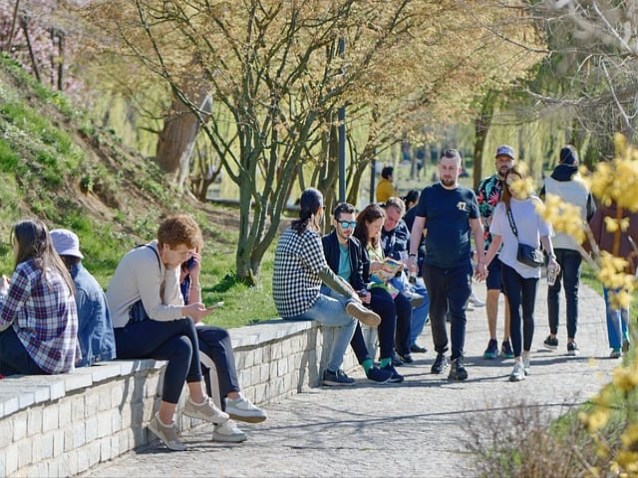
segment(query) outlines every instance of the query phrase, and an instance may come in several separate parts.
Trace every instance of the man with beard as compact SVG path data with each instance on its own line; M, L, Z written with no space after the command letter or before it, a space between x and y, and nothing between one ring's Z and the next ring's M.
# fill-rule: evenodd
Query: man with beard
M476 193L481 217L483 218L485 228L484 233L486 251L491 243L492 237L489 231L492 217L495 207L501 200L505 174L515 165L515 152L511 146L502 145L497 148L495 159L496 173L480 182ZM487 288L486 309L490 339L483 355L484 359L495 359L499 354L496 330L498 313L499 295L504 292L501 280L501 263L498 254L489 265L486 283ZM510 319L507 299L505 295L505 313L504 332L501 353L502 358L514 358L509 338L510 334Z
M472 190L460 186L458 182L462 161L459 152L451 148L443 152L438 164L440 182L426 187L421 193L411 234L409 261L409 266L415 270L418 246L425 227L427 227L426 252L423 269L423 275L430 300L430 318L434 344L437 356L431 368L432 374L441 374L447 365L445 352L449 349L446 327L446 314L449 310L451 321L451 336L452 364L448 378L452 380L466 380L468 375L463 362L466 322L466 303L471 293L472 268L470 234L474 237L477 251L484 251L483 233L476 196ZM481 255L477 267L477 278L484 279L488 274Z

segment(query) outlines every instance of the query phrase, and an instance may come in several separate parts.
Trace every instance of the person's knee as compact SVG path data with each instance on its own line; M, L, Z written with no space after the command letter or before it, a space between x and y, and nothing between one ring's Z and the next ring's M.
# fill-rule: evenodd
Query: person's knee
M170 360L182 360L188 362L190 361L193 353L193 345L189 337L185 336L175 337L172 341L173 343L172 356Z

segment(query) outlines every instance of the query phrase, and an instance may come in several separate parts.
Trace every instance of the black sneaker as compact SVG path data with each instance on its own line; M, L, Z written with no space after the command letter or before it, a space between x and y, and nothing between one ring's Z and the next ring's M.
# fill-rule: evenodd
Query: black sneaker
M415 343L410 346L410 352L413 353L426 353L427 351L428 350L424 347L420 346L419 345Z
M401 359L397 353L393 353L392 358L392 365L395 367L403 366L404 364L403 360Z
M323 376L322 384L326 386L351 386L355 384L355 380L347 376L342 370L337 370L335 373L329 370L325 370Z
M432 363L431 372L433 374L441 374L447 365L447 359L444 353L439 353L436 358L433 364Z
M571 356L575 356L579 354L579 349L576 343L575 342L571 342L567 344L567 355Z
M379 383L386 383L390 381L393 375L392 371L386 370L375 366L371 368L366 372L367 378L372 381Z
M468 374L464 366L464 360L462 356L457 358L451 361L451 366L448 378L450 380L462 381L468 379Z
M490 360L495 359L498 355L498 344L496 339L490 339L488 343L488 345L483 355L483 358L486 359Z
M389 372L392 374L390 379L389 380L390 383L400 383L404 381L404 377L398 373L394 367L389 364L387 365L380 370L382 371Z
M404 364L411 364L415 361L414 360L409 352L405 354L399 354L399 356L401 360Z
M547 337L543 343L543 344L545 348L553 351L557 350L558 346L558 340L556 337L552 338L551 335Z

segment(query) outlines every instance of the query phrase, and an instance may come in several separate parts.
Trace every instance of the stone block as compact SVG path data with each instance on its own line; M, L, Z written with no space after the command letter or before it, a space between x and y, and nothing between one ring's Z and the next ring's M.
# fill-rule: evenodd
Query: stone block
M13 441L14 433L13 429L14 427L13 423L13 419L9 418L4 419L0 420L0 450L3 450L10 445Z
M266 399L266 384L264 383L259 383L261 384L257 384L254 388L254 402L257 403L263 403Z
M4 461L4 466L6 474L2 476L8 476L14 473L18 468L18 448L16 444L14 444L2 450L2 457Z
M77 473L81 473L89 469L90 463L89 457L88 446L84 446L77 451Z
M92 390L84 393L85 399L85 417L88 418L97 415L99 408L99 392L96 390Z
M32 440L25 439L17 443L18 461L18 470L33 463L32 458Z
M124 403L124 383L120 382L114 382L109 384L109 386L111 397L111 407L117 407L121 408Z
M114 433L119 432L122 428L122 416L118 409L112 409L110 413L111 413L111 427L112 433Z
M107 411L105 412L101 412L97 417L97 438L103 438L112 434L112 412Z
M142 423L145 423L151 420L156 410L156 407L155 400L150 398L146 400L145 401L143 405L143 412Z
M109 384L105 384L100 387L98 395L99 397L98 410L101 412L108 410L112 408L112 403L111 390Z
M85 423L85 442L86 444L90 443L98 438L99 429L98 420L99 415L95 415L88 418Z
M94 441L88 445L88 456L89 468L96 465L100 462L101 452L101 441Z
M254 366L250 368L250 385L255 385L259 383L260 383L260 369L258 366Z
M42 441L40 437L35 437L31 439L31 443L32 463L37 464L42 460L43 449L42 445Z
M16 412L19 408L19 401L17 396L12 393L5 394L4 392L0 392L0 409L2 412L2 417L6 417Z
M22 412L17 414L12 417L13 425L13 442L17 442L21 440L26 437L27 433L27 416L26 412Z
M63 439L64 447L64 453L71 451L74 448L73 443L74 443L73 436L73 426L74 425L70 424L63 430L64 436L64 441Z
M143 423L144 419L144 407L143 403L132 403L130 407L131 411L131 426L139 426Z
M27 411L27 436L32 436L36 434L40 434L43 430L43 406L36 406L30 407ZM48 406L51 407L56 408L56 406L52 404Z
M92 384L92 378L90 373L78 373L78 368L75 373L63 375L65 379L65 390L67 394L70 392L90 387Z
M85 424L82 420L81 422L72 424L72 448L77 449L83 446L86 442L86 428Z
M36 475L31 475L29 476L34 476L45 477L52 476L49 471L49 463L45 461L42 462L37 464L36 469L37 467Z
M58 428L59 418L59 413L60 407L58 403L53 403L47 405L43 407L42 412L42 431L47 432Z
M129 435L129 431L128 429L126 430L121 431L123 432L118 433L119 449L119 453L121 454L126 452L130 450L132 447L133 442L131 441L130 440Z
M253 366L254 364L254 352L251 350L245 352L245 359L244 368L248 368Z
M277 376L280 377L286 375L288 372L288 361L286 357L283 357L277 361Z
M100 447L100 456L99 461L104 462L110 460L112 456L112 448L111 444L112 444L111 436L107 436L99 441Z
M120 446L119 438L118 433L114 433L110 438L109 436L110 442L111 457L114 458L120 455L121 454L119 446Z
M90 367L93 382L95 383L121 376L122 370L122 366L119 364L108 362L104 362L97 365Z
M53 430L42 435L40 440L41 444L41 459L48 459L53 458L54 454L54 443L55 439Z
M53 445L53 457L57 457L63 454L65 445L65 430L54 430L53 433L54 442Z
M73 450L66 454L63 461L67 465L65 467L68 471L67 475L77 475L79 471L79 467L78 463L80 454L77 450Z
M272 344L271 345L271 361L275 361L283 357L283 352L282 343L280 342L276 342Z
M78 395L72 399L71 405L71 409L72 419L74 422L82 420L85 418L85 395Z
M58 401L58 413L59 419L58 424L58 428L63 428L72 421L72 401L75 399L66 398ZM83 414L83 406L82 408L82 416Z
M259 376L259 383L264 383L268 381L270 377L270 365L268 364L261 364L258 366L260 371Z
M262 362L264 363L268 363L271 361L272 357L271 348L271 344L266 344L261 348L262 358Z

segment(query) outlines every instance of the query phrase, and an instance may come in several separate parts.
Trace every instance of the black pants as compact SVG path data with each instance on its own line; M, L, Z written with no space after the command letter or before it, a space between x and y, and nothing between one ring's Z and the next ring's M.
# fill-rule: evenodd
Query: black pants
M448 349L448 339L446 327L446 315L448 311L451 318L451 336L452 360L464 355L464 348L466 324L466 303L471 293L471 284L472 268L469 260L468 263L454 268L442 268L426 264L424 266L424 279L430 299L430 307L429 312L435 350L439 354L445 353Z
M213 388L218 385L219 389L221 406L225 409L225 403L224 398L231 392L240 392L236 371L233 350L229 334L226 330L218 327L210 326L200 326L195 327L197 335L200 353L204 354L210 358L214 364L217 374L217 384L211 383L209 370L202 362L201 366L204 376L208 396L213 397Z
M538 278L524 278L517 273L514 269L502 263L502 277L505 294L508 300L511 322L511 338L512 346L515 357L521 356L521 350L526 351L530 351L532 343L534 331L534 310ZM523 332L521 337L521 319Z
M9 328L0 333L0 373L6 376L18 374L25 375L47 375L48 373L42 370L31 357L13 329L10 325Z
M122 328L114 328L117 359L140 359L149 358L168 361L163 382L162 400L172 404L178 403L182 388L185 382L191 383L202 381L202 376L199 359L198 340L193 322L189 317L171 321L158 321L149 319L140 322L130 323Z
M564 287L566 303L566 309L567 337L574 339L577 331L578 313L578 295L580 275L580 270L582 259L581 254L577 251L565 249L553 249L556 255L556 259L561 269L555 281L554 285L548 287L547 301L549 326L551 334L557 334L559 322L559 296L561 289L561 281Z

